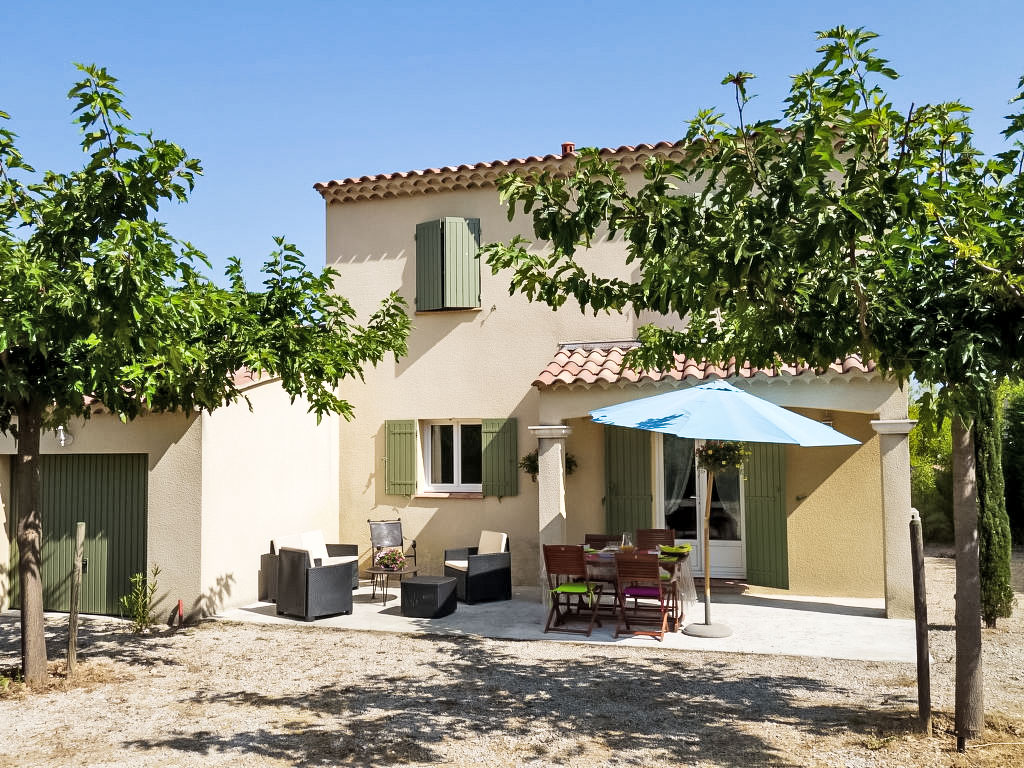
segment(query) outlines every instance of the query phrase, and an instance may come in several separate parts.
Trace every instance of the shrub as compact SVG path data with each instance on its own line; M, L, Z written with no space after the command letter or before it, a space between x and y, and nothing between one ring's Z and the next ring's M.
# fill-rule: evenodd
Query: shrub
M1003 451L1002 460L1006 492L1006 510L1014 543L1024 546L1024 385L1005 385L1003 393L1005 406L1002 431L1003 441Z
M131 591L120 598L122 617L129 618L132 622L132 631L137 634L146 631L155 624L154 607L154 599L157 588L157 578L161 569L156 565L152 565L151 576L147 579L145 573L136 573L130 578L131 586Z

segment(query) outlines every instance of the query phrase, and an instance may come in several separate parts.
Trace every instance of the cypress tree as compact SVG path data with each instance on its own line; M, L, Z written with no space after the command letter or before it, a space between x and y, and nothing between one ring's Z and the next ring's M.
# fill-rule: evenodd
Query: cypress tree
M981 613L987 627L995 627L997 618L1011 616L1013 604L1010 564L1011 556L1010 524L1007 514L1002 466L1001 431L1001 407L996 391L993 387L987 396L980 398L975 427L975 444L979 511L978 526L980 548L979 565L981 588Z
M1003 458L1004 482L1008 491L1006 495L1006 509L1014 542L1019 545L1024 543L1024 389L1017 385L1009 390L1003 415Z

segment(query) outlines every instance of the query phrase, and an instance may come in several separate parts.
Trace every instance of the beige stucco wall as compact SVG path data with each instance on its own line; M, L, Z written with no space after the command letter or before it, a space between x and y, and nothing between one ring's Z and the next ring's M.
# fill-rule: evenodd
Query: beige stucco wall
M98 414L86 421L76 420L68 424L75 441L69 446L60 449L51 433L44 434L41 443L42 453L144 453L148 455L148 513L147 534L148 568L155 564L160 566L158 616L162 619L178 596L192 597L200 592L200 575L197 565L200 560L201 502L200 479L202 473L199 418L168 414L150 415L125 424L109 414ZM8 457L6 470L0 465L0 499L9 500L10 474ZM0 453L9 455L16 452L16 443L9 437L0 438ZM0 578L0 592L6 591L6 583Z
M356 420L340 426L341 538L358 543L363 556L369 545L367 520L401 516L406 537L416 537L422 573L440 572L444 547L475 545L481 529L503 530L511 536L514 583L536 583L538 543L536 486L520 474L520 493L516 497L475 499L403 498L384 493L384 422L389 419L518 418L520 456L537 447L526 427L538 424L538 395L530 383L550 360L559 342L583 339L629 339L635 335L636 320L630 315L583 316L576 307L557 312L519 297L508 297L507 276L492 276L486 266L481 267L482 310L414 314L408 355L396 364L390 359L366 374L366 383L350 382L340 392L356 406ZM415 300L415 224L444 216L480 217L483 241L506 240L529 225L521 216L509 224L493 188L327 206L327 263L342 272L337 287L365 320L388 290L399 290L413 308ZM602 274L626 274L617 246L600 246L590 258Z
M260 554L268 551L271 538L314 529L322 530L327 542L338 542L337 417L325 418L319 425L301 398L293 404L275 379L244 390L254 407L251 413L243 401L202 416L202 485L203 519L199 593L191 594L191 610L204 614L256 600Z
M862 446L817 448L786 447L786 501L788 528L790 590L798 594L829 596L881 597L884 593L884 569L883 514L879 473L878 439L869 425L870 416L834 411L831 415L835 429L862 441ZM801 410L808 417L821 419L821 411Z

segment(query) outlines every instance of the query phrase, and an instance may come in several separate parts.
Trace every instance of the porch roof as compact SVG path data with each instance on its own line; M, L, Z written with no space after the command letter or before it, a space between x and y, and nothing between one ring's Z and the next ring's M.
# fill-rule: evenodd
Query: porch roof
M748 379L760 376L775 378L784 376L817 375L825 373L847 374L854 373L867 374L876 371L874 362L864 362L855 355L835 362L824 371L805 365L786 365L770 368L756 368L747 363L737 366L734 361L726 368L677 354L673 366L670 370L640 371L622 366L624 355L639 344L634 340L621 341L576 342L560 344L554 357L533 382L533 386L541 390L555 387L584 388L631 383L692 380L697 382L734 375Z

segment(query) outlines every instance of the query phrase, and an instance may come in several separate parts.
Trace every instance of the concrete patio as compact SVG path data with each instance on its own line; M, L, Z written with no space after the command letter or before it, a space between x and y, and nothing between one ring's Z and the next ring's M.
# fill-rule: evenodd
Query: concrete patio
M676 649L758 654L777 654L872 661L913 662L916 656L913 621L884 619L884 600L737 594L712 594L713 621L730 625L734 633L728 638L710 639L693 637L677 632L667 634L663 642L647 637L613 637L614 618L605 618L589 639L583 635L543 631L546 614L537 588L514 588L513 600L472 605L460 603L454 614L438 619L404 618L400 611L400 594L397 585L391 585L386 603L382 603L379 592L373 600L369 586L361 586L354 595L353 613L307 622L277 615L275 604L257 603L219 613L218 619L254 623L276 623L400 633L480 636L499 639L564 641L600 645L641 645ZM704 619L703 603L689 610L683 624Z

